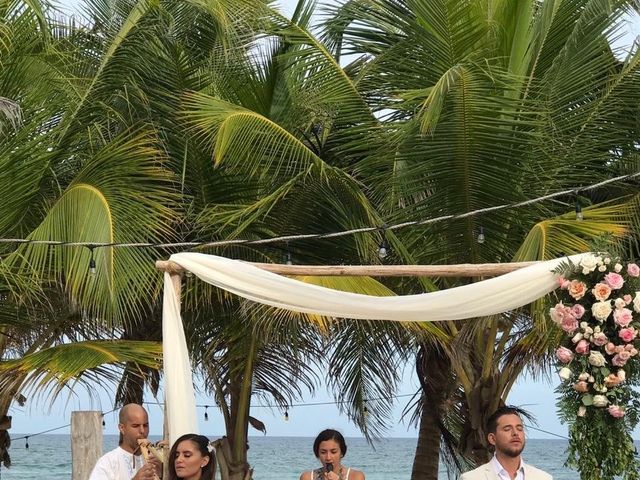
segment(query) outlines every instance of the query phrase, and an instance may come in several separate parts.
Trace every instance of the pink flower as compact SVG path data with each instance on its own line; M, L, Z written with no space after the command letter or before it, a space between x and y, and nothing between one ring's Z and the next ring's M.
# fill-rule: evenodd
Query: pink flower
M621 379L615 374L611 373L605 378L604 383L607 388L615 387L624 381Z
M629 352L623 350L615 355L612 359L612 364L615 366L622 367L626 364L630 357L631 357Z
M609 285L602 283L597 283L592 290L592 292L595 298L600 301L603 301L608 299L611 293L611 288Z
M622 276L618 273L611 272L604 276L605 281L608 286L616 290L621 288L624 284L624 280Z
M572 361L574 357L574 356L573 352L569 349L565 347L559 347L556 351L556 356L560 362L564 363L568 363Z
M576 353L584 355L588 355L590 351L589 343L585 340L583 339L578 342L575 349Z
M632 315L632 311L626 308L622 308L620 309L615 309L613 315L615 323L621 327L625 327L629 325L633 319Z
M615 352L615 345L611 342L610 342L606 344L605 348L605 352L610 355L613 355Z
M583 381L579 381L573 385L573 389L577 392L581 393L585 393L589 391L588 385L587 383Z
M636 277L640 276L640 268L637 264L633 263L629 263L627 266L627 271L628 275L632 277Z
M637 333L635 329L633 328L623 328L619 331L618 336L626 343L632 342L635 337L636 337Z
M624 301L627 305L631 303L632 301L632 296L629 294L627 294L622 297Z
M591 339L592 343L593 343L598 346L603 346L607 344L608 343L608 339L606 335L602 332L597 332L592 335Z
M580 304L576 304L571 307L571 311L573 315L576 319L581 319L585 312L585 308Z
M578 327L579 326L578 322L573 315L568 314L563 317L560 327L561 326L562 330L568 333L568 334L572 334Z
M570 281L566 279L561 275L562 276L557 277L556 281L557 281L558 286L563 289L567 289L569 287L570 283Z
M611 405L608 407L608 411L611 416L615 418L622 418L625 414L625 409L617 405Z
M566 308L562 303L558 303L558 304L549 310L550 316L553 322L557 324L561 323L567 309Z
M569 285L568 290L569 294L576 300L580 300L586 294L587 288L586 283L576 280L572 280Z

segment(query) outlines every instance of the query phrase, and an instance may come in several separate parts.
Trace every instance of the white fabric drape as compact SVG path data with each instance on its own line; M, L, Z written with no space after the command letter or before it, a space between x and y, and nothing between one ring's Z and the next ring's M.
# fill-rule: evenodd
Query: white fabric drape
M456 320L487 316L504 312L526 305L555 289L557 285L553 271L565 258L538 263L495 278L446 290L424 294L404 296L378 297L339 291L305 283L260 269L248 263L216 256L196 253L179 253L171 256L171 260L206 282L250 300L261 303L298 312L345 318L402 321L435 321ZM167 308L168 296L175 294L166 274L165 279L165 292L164 323L180 330L179 335L175 337L164 335L165 375L171 438L177 438L177 432L185 433L185 429L195 432L195 415L185 402L195 405L191 376L186 370L168 369L177 360L169 359L168 355L186 355L186 344L179 346L180 353L176 353L177 343L184 342L177 298L170 299L173 308ZM576 264L581 259L582 253L568 258ZM177 403L172 404L168 391L172 391ZM184 357L178 364L188 366L188 358ZM167 318L168 314L178 318Z

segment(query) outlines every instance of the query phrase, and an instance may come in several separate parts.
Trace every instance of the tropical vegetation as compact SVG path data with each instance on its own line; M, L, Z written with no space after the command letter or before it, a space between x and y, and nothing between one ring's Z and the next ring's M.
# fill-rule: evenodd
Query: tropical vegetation
M377 227L377 232L263 244L221 244L199 250L251 261L282 263L286 256L301 264L367 264L380 262L378 245L390 247L384 263L449 264L541 260L587 250L592 239L607 233L627 257L638 256L638 181L636 176L597 189L583 188L611 178L638 172L640 136L640 48L619 53L611 45L633 0L529 0L351 0L319 10L313 2L301 0L289 19L268 2L241 0L87 0L83 17L68 18L43 0L12 0L0 4L0 238L31 241L0 243L0 416L7 415L11 403L42 390L55 396L81 383L114 385L114 402L142 401L145 384L157 390L160 372L160 277L152 265L176 250L169 243L249 240ZM318 372L328 372L327 382L345 412L371 440L384 434L402 365L415 364L421 387L409 411L420 431L412 478L436 478L441 448L454 469L487 459L484 417L504 401L519 375L548 373L560 332L544 313L544 300L518 311L467 322L402 326L291 314L250 304L186 277L183 312L194 363L224 417L226 478L248 478L250 470L246 454L248 427L266 428L251 412L251 400L265 399L283 409L323 384ZM408 294L446 288L479 279L421 278L396 279L300 277L302 281L375 295ZM50 240L86 246L49 246L36 242ZM547 201L525 202L556 192L566 192ZM164 245L156 248L123 247L132 243Z

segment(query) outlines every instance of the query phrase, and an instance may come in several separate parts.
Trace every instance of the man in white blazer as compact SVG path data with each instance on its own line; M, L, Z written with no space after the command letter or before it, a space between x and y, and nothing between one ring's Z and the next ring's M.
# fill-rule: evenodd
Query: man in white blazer
M489 443L494 446L495 453L491 461L471 471L465 473L460 476L460 480L552 480L552 476L543 471L524 463L521 456L525 443L525 435L519 408L505 406L500 408L489 417L487 424L487 438Z

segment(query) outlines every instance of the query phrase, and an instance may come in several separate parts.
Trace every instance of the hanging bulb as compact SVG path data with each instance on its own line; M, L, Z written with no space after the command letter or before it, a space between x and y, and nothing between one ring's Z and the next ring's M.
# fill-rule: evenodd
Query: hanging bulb
M477 236L477 243L482 244L484 243L486 239L484 233L483 227L481 225L479 228L479 232Z
M369 414L369 412L367 406L367 400L365 400L365 404L363 409L363 413L365 417Z
M26 440L25 447L27 449L29 449L29 445L28 441L29 437L27 437L29 436L25 437L25 442Z
M388 255L389 251L389 247L385 239L380 243L378 251L378 255L381 260L385 259Z
M583 220L583 216L582 209L580 201L578 197L576 197L575 204L576 219L577 221L581 221Z
M289 416L288 411L285 411L284 415L283 417L285 422L288 422L289 420Z
M104 428L106 427L106 423L104 419L104 418L103 416L102 423L102 427Z
M292 256L290 252L287 251L285 258L285 261L286 265L291 265L293 264L292 260Z
M90 245L89 250L90 248L91 257L89 263L89 272L92 277L96 274L96 264L94 256L94 247Z
M206 421L210 420L209 419L208 413L207 409L208 411L208 406L205 406L204 419Z

